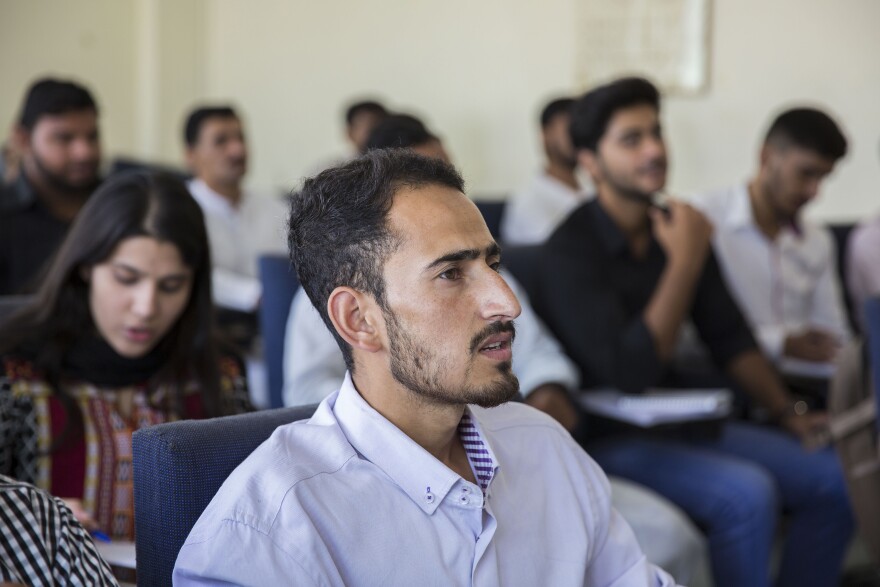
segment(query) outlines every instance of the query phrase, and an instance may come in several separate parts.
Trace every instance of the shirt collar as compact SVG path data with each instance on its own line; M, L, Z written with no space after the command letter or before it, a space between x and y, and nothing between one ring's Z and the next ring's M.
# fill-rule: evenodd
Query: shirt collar
M349 372L347 374L336 399L333 409L337 422L354 449L363 457L381 469L396 484L427 514L432 515L449 492L461 477L438 460L375 410L363 399L353 385ZM475 415L468 406L465 413L470 417L480 441L485 448L491 461L492 475L498 469L497 461Z
M223 214L229 216L234 216L238 214L238 210L231 204L229 200L209 187L204 181L198 178L193 178L186 184L191 194L204 210L217 214Z
M735 230L744 229L752 229L760 231L754 217L754 212L748 187L748 184L742 184L733 188L733 204L731 207L726 220L726 225ZM791 223L782 228L781 234L789 233L796 238L801 238L803 233L801 226L797 219L793 219Z

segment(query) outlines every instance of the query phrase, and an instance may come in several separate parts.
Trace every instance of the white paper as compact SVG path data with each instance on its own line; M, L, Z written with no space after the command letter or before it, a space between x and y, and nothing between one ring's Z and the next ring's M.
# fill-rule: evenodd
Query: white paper
M732 392L727 389L648 389L645 394L624 394L615 390L605 390L585 391L580 394L580 403L585 410L591 413L646 428L665 423L678 423L723 418L730 414L732 407Z

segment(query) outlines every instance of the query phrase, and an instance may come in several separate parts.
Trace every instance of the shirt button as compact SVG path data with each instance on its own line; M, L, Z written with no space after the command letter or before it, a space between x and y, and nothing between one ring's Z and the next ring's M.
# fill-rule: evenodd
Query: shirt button
M432 504L434 502L435 498L434 494L431 492L427 492L425 495L425 500L428 504Z
M465 505L469 503L469 499L466 495L462 495L461 497L460 495L460 503Z

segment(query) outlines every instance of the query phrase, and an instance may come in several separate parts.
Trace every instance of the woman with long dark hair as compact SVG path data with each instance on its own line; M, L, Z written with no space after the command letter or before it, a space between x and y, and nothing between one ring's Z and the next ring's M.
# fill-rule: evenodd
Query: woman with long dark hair
M0 473L35 484L68 501L80 518L117 538L132 539L134 529L131 460L131 433L138 428L174 419L211 417L250 410L243 365L234 355L219 352L213 333L210 253L201 209L179 180L163 174L133 173L108 180L95 192L76 219L32 302L0 326Z

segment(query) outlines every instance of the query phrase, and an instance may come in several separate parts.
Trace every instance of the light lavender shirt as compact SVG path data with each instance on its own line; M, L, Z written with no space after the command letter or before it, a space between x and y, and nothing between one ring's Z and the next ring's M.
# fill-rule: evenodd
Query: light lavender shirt
M674 586L670 576L647 562L627 525L611 507L608 483L602 471L553 419L523 404L507 404L494 409L468 408L467 412L491 460L493 473L485 492L444 465L368 405L347 376L340 390L324 400L311 420L281 427L233 472L197 522L179 554L173 576L174 585L536 585L609 587Z

